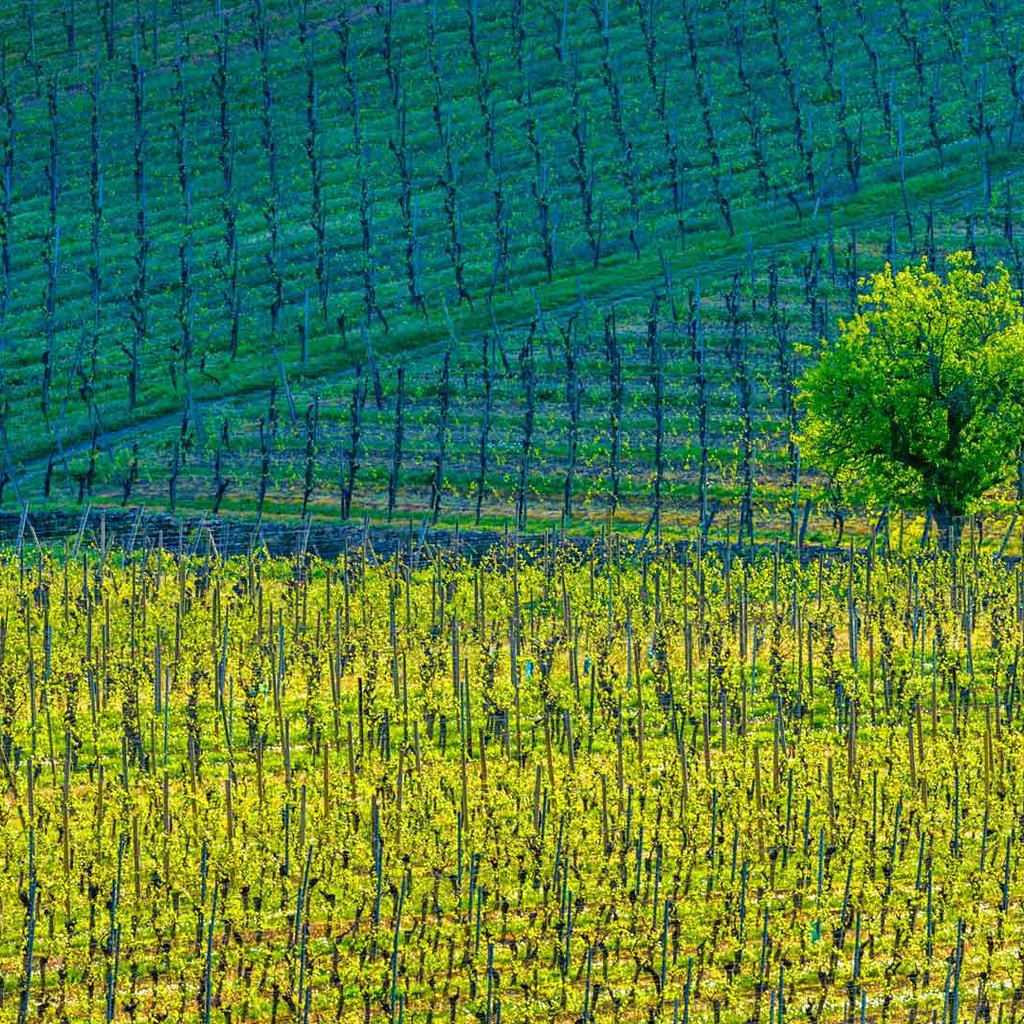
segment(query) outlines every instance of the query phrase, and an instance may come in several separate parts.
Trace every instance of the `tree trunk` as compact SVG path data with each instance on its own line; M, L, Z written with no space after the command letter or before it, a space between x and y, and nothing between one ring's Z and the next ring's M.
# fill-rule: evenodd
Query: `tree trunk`
M936 527L939 546L941 551L948 552L953 550L958 540L962 525L961 513L948 506L936 506L933 511L933 516Z

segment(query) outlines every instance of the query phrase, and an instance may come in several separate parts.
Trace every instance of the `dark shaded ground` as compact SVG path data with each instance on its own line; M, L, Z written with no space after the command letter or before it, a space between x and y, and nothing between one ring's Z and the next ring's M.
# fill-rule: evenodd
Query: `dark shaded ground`
M509 547L516 538L511 531L429 528L426 523L392 527L366 523L332 524L312 521L256 520L207 515L182 517L138 508L91 509L82 513L68 511L0 512L0 546L63 547L71 554L86 550L137 552L149 548L200 555L243 556L254 550L278 557L306 553L333 561L346 552L365 548L376 562L392 558L396 551L415 565L437 548L476 560L496 548ZM520 553L540 553L567 546L581 552L597 547L605 557L608 552L607 533L594 536L563 534L555 529L518 538ZM630 557L654 542L650 532L618 530L611 535L616 555ZM819 558L849 558L850 546L804 544L800 551L802 562ZM776 551L792 556L792 543L756 543L754 553L769 556ZM694 540L674 540L664 545L680 554L696 545ZM720 535L709 537L706 548L724 554L725 538ZM864 554L871 539L866 532L855 539L855 550ZM887 547L883 530L875 539L875 550L880 553ZM983 548L998 544L999 537L988 530ZM750 551L733 542L729 546L734 555ZM1017 556L1005 557L1006 562L1017 562Z

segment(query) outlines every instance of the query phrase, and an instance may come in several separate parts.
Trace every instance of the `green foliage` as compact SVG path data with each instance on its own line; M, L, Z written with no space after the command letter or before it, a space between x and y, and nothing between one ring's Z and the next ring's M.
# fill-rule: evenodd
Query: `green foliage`
M780 553L748 560L666 546L639 559L614 531L590 548L507 544L476 563L435 544L396 553L350 548L342 559L188 556L137 543L133 554L84 542L74 558L26 547L0 552L0 602L5 607L0 670L0 948L4 1022L385 1022L697 1024L849 1019L849 1004L879 1007L870 1020L901 1022L906 1004L932 1020L958 1001L982 1022L1020 1018L1017 989L1024 924L1019 836L1024 773L1024 708L1015 671L1015 638L1024 607L1016 566L1001 559L908 558L899 550L800 561Z
M926 258L894 274L889 266L871 277L867 293L860 296L861 309L850 321L840 321L838 339L824 345L819 361L803 374L799 399L806 414L800 443L809 459L834 476L852 494L887 505L932 509L941 528L952 518L974 510L985 492L1005 479L1019 447L1024 423L1024 323L1020 297L1001 263L987 278L976 266L971 252L949 255L945 279L928 267Z

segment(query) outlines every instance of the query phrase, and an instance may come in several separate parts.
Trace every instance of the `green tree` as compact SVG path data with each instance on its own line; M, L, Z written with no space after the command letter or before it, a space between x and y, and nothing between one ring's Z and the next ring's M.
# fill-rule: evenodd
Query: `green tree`
M826 471L855 498L906 509L927 509L933 514L943 547L949 547L953 520L976 510L984 493L1008 477L1024 433L1024 308L1002 264L986 276L976 266L971 252L950 254L944 278L929 268L925 259L894 274L888 264L868 281L869 290L860 296L861 310L849 321L840 321L838 340L824 343L819 360L802 376L798 400L805 413L800 441L806 459Z

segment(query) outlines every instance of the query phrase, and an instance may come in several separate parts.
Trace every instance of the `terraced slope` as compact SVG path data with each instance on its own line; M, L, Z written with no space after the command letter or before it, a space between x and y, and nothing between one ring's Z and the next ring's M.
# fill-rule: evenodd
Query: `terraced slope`
M662 506L681 512L735 503L760 520L802 501L796 451L789 441L797 344L814 344L854 302L857 277L882 263L972 244L987 262L1003 257L1022 276L1014 188L1023 133L1017 24L1022 5L731 3L330 3L32 2L6 4L0 22L6 45L0 101L4 498L67 503L104 500L251 509L255 494L265 511L482 513L486 517L601 513L614 504L644 519L656 477Z

